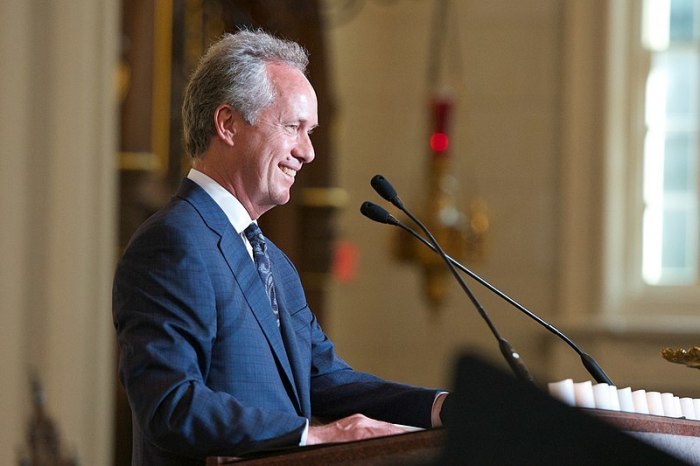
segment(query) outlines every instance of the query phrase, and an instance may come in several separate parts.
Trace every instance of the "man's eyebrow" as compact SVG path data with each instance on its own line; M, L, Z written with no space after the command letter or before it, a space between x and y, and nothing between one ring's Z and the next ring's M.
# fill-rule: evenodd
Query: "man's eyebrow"
M297 120L300 124L306 126L308 125L308 130L312 130L317 128L319 125L319 123L311 124L310 125L310 120L303 118L301 118Z

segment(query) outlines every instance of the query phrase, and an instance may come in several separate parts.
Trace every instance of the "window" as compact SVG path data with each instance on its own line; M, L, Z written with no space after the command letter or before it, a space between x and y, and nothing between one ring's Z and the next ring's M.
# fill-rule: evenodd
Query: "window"
M700 0L642 0L626 2L609 1L608 21L605 112L606 124L605 147L601 168L605 183L603 227L604 232L602 274L600 279L602 315L614 319L621 318L630 325L651 326L665 325L674 331L700 324L700 104ZM667 319L676 315L684 319Z
M648 69L644 91L642 246L641 272L644 284L651 286L678 286L697 285L699 280L698 229L698 174L699 142L698 138L700 87L700 0L645 0L641 16L642 22L641 47L647 53Z

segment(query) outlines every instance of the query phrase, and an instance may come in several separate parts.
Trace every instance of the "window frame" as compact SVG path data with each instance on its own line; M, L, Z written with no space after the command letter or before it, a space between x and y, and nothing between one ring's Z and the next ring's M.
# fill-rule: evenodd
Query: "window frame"
M616 76L611 72L609 76L611 91L625 93L624 101L616 103L626 105L623 111L616 114L626 114L627 130L624 136L628 142L625 162L627 178L619 181L625 183L627 217L623 217L625 224L616 231L625 231L625 252L624 289L618 292L623 296L621 309L616 309L623 313L656 315L662 306L661 316L700 314L700 290L698 284L688 285L646 284L642 274L642 263L644 199L643 189L644 179L644 149L646 132L645 105L647 80L651 69L652 54L643 44L642 22L644 1L632 2L618 2L626 4L621 7L611 5L611 8L627 8L626 14L611 14L610 18L615 22L610 29L626 31L626 37L610 41L610 60L626 63L626 72ZM610 196L618 183L611 178ZM628 22L623 28L619 26L620 21Z
M700 286L650 286L643 283L641 271L643 151L645 85L650 62L641 44L641 2L599 1L597 10L584 0L568 1L564 10L563 35L562 155L561 270L558 302L567 328L633 329L679 333L700 331Z

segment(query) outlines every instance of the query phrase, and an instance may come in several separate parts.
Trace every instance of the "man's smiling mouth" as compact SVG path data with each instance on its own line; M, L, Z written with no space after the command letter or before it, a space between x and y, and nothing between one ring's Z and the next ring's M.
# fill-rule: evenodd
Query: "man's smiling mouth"
M297 171L287 167L280 167L283 172L287 175L293 178L296 176Z

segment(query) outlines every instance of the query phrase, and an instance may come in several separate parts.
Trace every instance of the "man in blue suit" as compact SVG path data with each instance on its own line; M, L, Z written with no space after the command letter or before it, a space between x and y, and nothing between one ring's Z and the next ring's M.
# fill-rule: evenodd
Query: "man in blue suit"
M202 465L206 456L233 456L266 449L357 439L403 432L402 424L428 428L438 424L444 394L428 389L389 382L352 369L335 352L306 303L298 273L287 257L269 239L257 247L256 220L269 209L287 203L296 173L315 158L309 135L317 124L317 95L304 75L308 59L302 47L259 31L243 31L225 36L208 50L187 87L183 109L185 143L192 158L192 169L171 201L138 229L119 263L114 280L113 312L120 348L120 379L126 390L133 415L133 465ZM312 417L331 421L311 426Z

